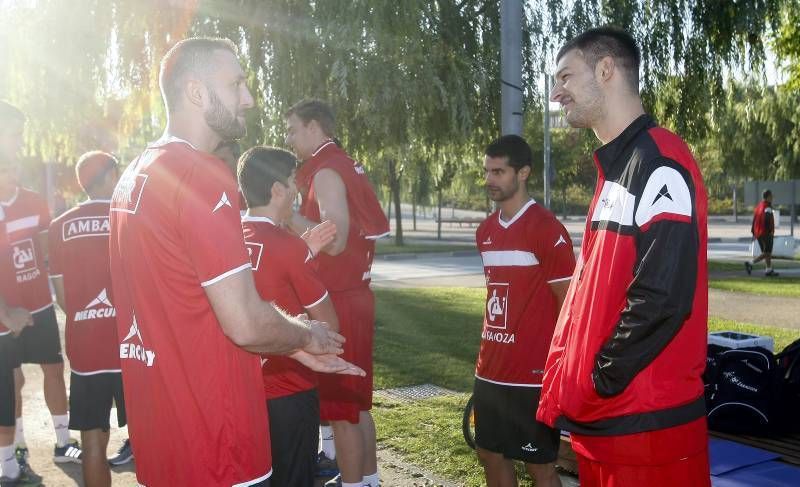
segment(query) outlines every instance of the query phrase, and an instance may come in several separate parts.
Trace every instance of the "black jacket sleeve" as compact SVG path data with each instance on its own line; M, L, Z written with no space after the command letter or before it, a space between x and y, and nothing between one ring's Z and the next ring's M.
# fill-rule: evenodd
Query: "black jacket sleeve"
M692 217L690 222L666 218L655 221L646 230L636 235L636 262L633 279L627 291L627 303L611 336L596 355L592 378L596 392L602 397L610 397L621 393L635 377L657 357L679 331L692 308L696 285L699 245L699 238L694 207L694 188L687 173L685 178L691 195L692 203Z

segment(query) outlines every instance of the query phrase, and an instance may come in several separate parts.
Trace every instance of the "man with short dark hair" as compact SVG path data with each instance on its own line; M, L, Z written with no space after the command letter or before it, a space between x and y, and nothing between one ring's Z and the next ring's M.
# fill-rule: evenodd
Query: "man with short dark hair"
M326 322L334 329L338 329L338 321L328 293L318 276L313 252L304 240L284 228L292 213L292 206L297 193L295 182L296 158L286 150L258 146L247 150L239 162L238 174L240 185L247 201L248 210L242 221L246 245L250 254L256 286L262 298L271 301L290 314L306 313L313 319ZM319 410L316 374L302 364L305 357L296 355L285 356L264 355L262 368L269 415L271 447L273 462L272 486L313 487L317 455ZM334 237L334 233L328 233L328 244Z
M242 236L236 180L224 162L211 154L221 141L242 137L246 132L245 111L254 105L233 43L226 39L195 38L179 41L162 59L159 82L167 111L167 123L163 137L150 145L127 167L115 189L111 209L111 268L130 438L136 457L136 481L149 487L185 485L268 486L271 473L268 429L259 353L284 354L299 350L331 359L320 371L351 371L349 364L330 355L341 353L343 338L319 322L290 317L259 297L253 281L250 262Z
M766 265L765 276L772 277L776 277L780 275L773 270L771 262L775 227L774 214L772 207L772 191L768 189L762 192L762 201L755 206L751 229L752 234L761 251L758 257L750 261L745 261L745 267L746 271L750 276L754 265L764 259Z
M119 177L117 160L110 154L94 150L82 155L76 165L76 179L89 199L63 214L51 222L49 234L50 262L50 276L59 306L66 314L65 335L67 356L70 361L70 429L80 431L83 448L82 465L84 482L87 487L111 485L109 465L106 456L110 427L109 414L116 403L118 427L125 426L126 421L119 356L119 346L109 260L109 214L111 197Z
M79 464L81 451L76 442L69 438L66 388L63 375L64 366L57 320L48 282L46 265L47 257L47 233L50 222L50 213L45 199L37 193L21 186L18 179L19 167L19 153L22 147L25 116L21 111L5 102L0 102L0 206L5 214L7 235L13 256L15 282L19 292L20 305L30 311L33 316L34 325L24 329L16 339L15 346L19 363L37 363L42 369L44 378L43 387L45 401L51 414L56 437L53 460L58 463L74 462ZM17 446L17 455L23 460L27 459L28 451L24 438L21 393L24 383L23 371L19 367L16 371L17 427L15 442Z
M570 237L563 225L546 209L529 196L526 185L532 169L532 152L526 141L517 135L505 135L495 140L486 148L484 162L485 185L489 198L496 203L498 209L477 228L476 242L482 258L487 286L486 304L474 385L475 440L488 487L516 487L517 481L513 460L522 461L538 487L560 487L561 482L554 468L560 442L559 431L537 421L535 417L549 343L574 269L575 261Z
M590 29L567 43L559 52L551 100L560 103L566 120L573 127L590 128L604 145L595 152L598 180L575 273L561 311L547 361L537 419L552 426L570 431L573 448L577 454L581 486L646 485L652 487L681 485L701 487L710 485L703 381L701 376L705 367L707 334L707 198L700 171L687 145L676 135L658 126L643 108L636 82L640 56L636 43L627 32L611 28Z
M334 133L333 113L328 105L318 100L303 100L286 111L287 143L302 162L297 174L297 185L302 198L301 210L291 218L291 226L299 235L323 219L332 221L337 228L336 239L318 256L320 276L331 296L339 321L341 332L348 340L343 357L368 372L366 378L346 376L321 376L319 385L321 420L330 422L333 428L340 473L328 485L349 487L378 486L375 428L371 413L372 403L372 349L375 317L374 296L369 286L376 239L388 234L389 225L362 165L351 158L333 141Z

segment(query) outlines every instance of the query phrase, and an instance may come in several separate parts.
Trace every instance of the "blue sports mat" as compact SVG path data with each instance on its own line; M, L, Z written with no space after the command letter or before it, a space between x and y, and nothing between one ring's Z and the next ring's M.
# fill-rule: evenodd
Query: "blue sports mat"
M800 486L800 467L790 465L785 463L773 461L769 461L738 469L719 476L711 476L712 486L715 487L796 487Z
M731 441L712 438L709 441L709 457L711 476L717 476L722 475L735 470L769 461L774 460L780 457L779 455L757 448Z

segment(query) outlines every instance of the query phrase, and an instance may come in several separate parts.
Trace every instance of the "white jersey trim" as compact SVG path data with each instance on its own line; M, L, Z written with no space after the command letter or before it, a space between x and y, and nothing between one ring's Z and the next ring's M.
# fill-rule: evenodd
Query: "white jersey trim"
M6 232L10 234L11 233L18 231L36 227L39 225L40 215L33 215L26 217L6 222Z
M71 372L77 375L82 376L90 376L108 373L121 373L121 369L115 369L101 370L89 372L80 372L73 369L72 368Z
M61 274L50 274L49 277L52 278L63 278L63 273Z
M328 141L322 145L312 153L311 157L313 157L315 156L326 147L331 144L336 144L330 139L328 139Z
M35 310L32 310L28 311L32 314L35 314L39 312L43 311L55 305L52 303L42 307Z
M475 376L478 379L487 382L498 385L518 387L537 388L541 388L543 384L528 384L512 383L496 381L491 380L481 377L476 373Z
M271 218L267 217L257 216L245 214L240 220L245 223L248 222L260 222L272 224L274 227L276 224Z
M501 211L498 212L498 221L501 226L505 229L509 228L512 224L520 218L527 210L537 202L531 197L530 201L528 201L509 221L504 221L501 216Z
M369 235L364 237L365 239L372 240L376 240L385 237L389 236L391 232L389 231L379 235Z
M263 481L270 477L273 471L272 467L264 476L248 481L243 482L232 485L232 487L245 487L250 486Z
M505 251L485 251L481 253L484 267L499 267L520 266L525 267L538 265L539 262L535 255L531 252L516 250L509 250Z
M568 277L559 278L547 281L548 285L549 284L560 282L567 281L572 279L572 276L568 276Z
M234 274L247 269L252 269L252 264L249 262L235 268L225 272L207 281L201 282L201 287L206 287L222 280Z
M99 203L103 203L110 204L112 201L109 199L92 199L90 198L80 203L78 206L83 206L91 204Z
M328 291L326 290L323 296L321 297L316 301L315 302L308 305L307 305L302 306L307 309L315 306L319 304L326 299L329 295Z
M19 195L19 186L17 186L13 195L9 200L5 201L0 201L0 205L7 207L8 207L14 204Z
M11 331L9 330L5 332L0 332L0 336L5 336L11 333Z

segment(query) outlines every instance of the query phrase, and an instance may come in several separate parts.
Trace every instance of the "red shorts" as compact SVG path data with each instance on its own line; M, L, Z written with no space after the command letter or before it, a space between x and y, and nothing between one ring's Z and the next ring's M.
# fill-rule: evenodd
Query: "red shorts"
M580 487L629 487L633 486L664 487L686 486L691 487L711 487L708 454L707 450L671 463L660 465L628 465L597 462L576 454L578 461Z
M665 486L710 487L710 472L708 454L708 436L705 416L689 423L665 429L635 434L603 437L572 434L572 441L578 462L581 487L618 487L639 486L658 487Z
M366 377L330 374L319 374L320 417L322 421L347 421L356 425L359 421L359 412L372 409L373 377L373 360L372 356L375 314L374 294L367 288L338 292L331 292L330 296L339 320L340 332L346 339L342 356L346 360L366 370Z

